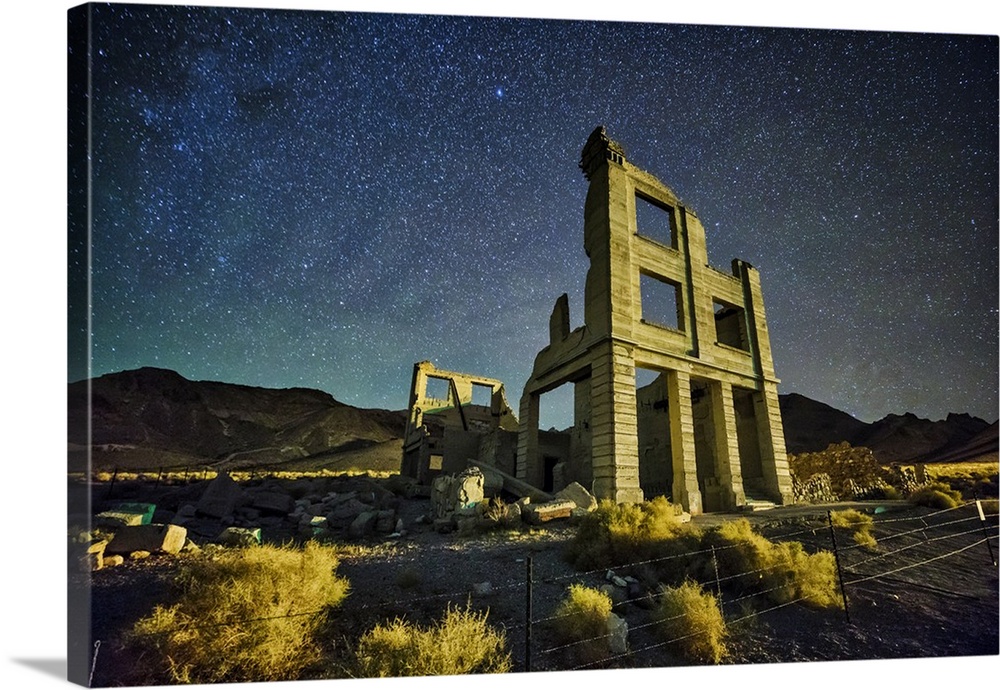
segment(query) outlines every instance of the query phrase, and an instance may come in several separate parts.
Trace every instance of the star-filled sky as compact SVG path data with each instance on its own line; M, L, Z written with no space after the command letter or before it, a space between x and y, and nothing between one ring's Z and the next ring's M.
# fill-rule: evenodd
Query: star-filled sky
M187 377L270 387L303 386L325 390L343 402L364 407L405 408L413 363L427 358L442 367L502 379L514 408L537 351L548 342L548 317L558 295L569 293L572 328L581 325L587 262L581 240L586 183L577 165L584 140L598 124L625 147L629 161L661 178L703 220L711 264L725 270L736 256L760 270L780 393L799 392L868 421L907 411L936 420L956 411L998 418L998 46L996 36L725 27L721 26L110 4L94 7L92 43L92 367L70 366L70 380L143 366L171 367ZM560 426L566 402L555 395L545 413Z

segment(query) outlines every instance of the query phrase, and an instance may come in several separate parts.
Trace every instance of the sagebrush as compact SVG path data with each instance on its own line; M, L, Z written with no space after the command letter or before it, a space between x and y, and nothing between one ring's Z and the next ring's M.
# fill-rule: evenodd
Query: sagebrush
M689 580L676 587L665 587L661 589L659 605L656 612L657 623L661 636L669 647L679 651L684 658L695 663L719 663L727 653L725 642L727 631L725 621L715 596L703 590L700 585Z
M566 595L560 602L554 613L550 624L558 644L566 647L570 655L587 662L605 657L610 654L610 638L611 630L609 624L613 603L611 597L605 592L579 584L573 584L568 587Z
M488 613L449 607L439 622L428 627L423 627L398 618L386 624L380 624L363 635L357 647L354 674L360 677L392 677L471 674L476 673L504 673L510 671L512 664L504 633L493 628L487 624Z
M772 542L754 530L745 517L725 523L706 533L703 542L705 548L714 547L720 576L742 591L762 594L775 603L782 604L793 601L799 601L819 607L841 607L843 602L837 593L836 563L833 554L825 551L809 554L800 542Z
M933 482L922 486L910 494L908 501L914 505L923 506L944 510L954 508L962 503L962 493L953 489L949 485L942 482Z
M702 533L696 527L681 521L677 508L661 496L652 500L638 504L618 504L605 500L600 502L598 508L584 517L573 539L568 545L564 555L569 562L581 569L612 567L658 559L659 576L665 578L678 575L667 571L679 564L665 557L697 550Z
M873 526L873 519L870 515L862 513L855 509L847 509L830 512L830 520L833 527L851 530L854 541L860 546L869 549L877 548L877 541L871 531Z
M159 607L136 623L127 642L141 658L139 669L147 683L150 676L176 683L206 683L289 680L300 678L305 669L320 660L317 634L331 608L341 603L348 591L348 582L335 574L338 562L334 548L310 542L301 547L260 545L237 549L227 549L188 561L175 580L181 592L175 605Z

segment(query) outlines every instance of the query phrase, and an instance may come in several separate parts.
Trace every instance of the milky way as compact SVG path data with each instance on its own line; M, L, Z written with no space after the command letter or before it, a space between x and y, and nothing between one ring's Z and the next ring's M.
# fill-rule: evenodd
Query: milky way
M92 375L151 365L175 369L186 377L271 387L312 386L359 407L404 408L413 362L430 359L438 366L502 379L515 406L536 352L548 342L548 316L559 294L569 293L572 328L582 325L585 258L582 225L586 183L577 166L581 146L597 124L623 145L630 161L660 178L703 220L711 265L724 268L737 256L760 270L780 392L800 392L869 421L904 410L935 419L956 411L997 419L998 340L997 39L989 36L719 27L682 25L127 5L94 7L92 42ZM85 265L83 255L71 254L71 268ZM78 363L69 380L89 375Z

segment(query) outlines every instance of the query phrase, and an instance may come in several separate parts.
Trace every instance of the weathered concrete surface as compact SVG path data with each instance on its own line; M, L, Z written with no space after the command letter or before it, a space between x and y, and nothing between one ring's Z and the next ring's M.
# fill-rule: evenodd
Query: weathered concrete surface
M572 501L576 507L586 511L591 512L598 507L598 502L596 498L581 485L577 482L573 482L555 494L556 499Z
M759 275L748 263L734 259L730 274L709 266L702 221L664 183L627 162L624 149L599 127L590 135L582 151L580 166L589 184L584 211L584 246L590 262L585 284L584 326L570 332L567 296L559 296L549 321L549 345L539 352L521 398L516 476L532 484L554 492L573 480L590 489L597 498L629 503L665 494L691 513L739 509L750 497L788 504L793 500L777 400L777 389ZM538 429L540 396L562 385L573 385L575 419L565 448L553 446ZM638 368L659 373L656 396L636 386Z
M112 554L130 554L136 551L148 551L152 553L161 553L176 554L182 549L187 537L187 531L184 527L172 524L148 524L123 527L117 530L105 549L105 553Z
M513 470L515 456L517 420L506 400L503 383L496 379L440 369L428 361L414 363L407 425L405 431L400 474L414 478L427 486L437 475L461 473L470 459L480 458L497 466Z

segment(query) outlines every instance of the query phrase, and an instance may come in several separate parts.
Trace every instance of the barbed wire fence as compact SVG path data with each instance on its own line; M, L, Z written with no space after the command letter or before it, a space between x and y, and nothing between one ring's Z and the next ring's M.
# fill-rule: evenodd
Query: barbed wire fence
M533 589L541 582L548 584L578 583L616 571L621 572L674 560L709 556L714 573L703 585L713 588L727 626L733 626L808 600L806 596L775 602L765 608L739 612L741 603L764 599L771 594L787 588L787 584L730 593L722 586L787 566L782 563L719 575L717 555L747 542L736 542L652 558L568 573L540 574L535 570L531 555L516 560L524 566L524 576L514 575L490 588L492 593L524 593L523 622L503 624L503 632L513 641L516 636L523 635L523 656L521 670L533 671L535 660L547 659L546 670L581 670L637 660L645 654L709 632L708 628L691 630L635 648L579 663L562 657L562 653L577 647L609 640L611 633L542 646L536 629L548 629L556 620L573 615L555 613L558 602L548 599L547 612L535 617ZM952 558L976 548L983 548L983 576L996 571L991 542L998 539L996 515L984 516L980 501L968 501L956 507L921 515L873 520L872 528L877 530L887 525L906 522L920 523L916 527L878 537L878 547L905 537L921 537L915 543L869 554L861 544L838 545L829 513L828 523L779 534L776 539L786 541L806 535L816 538L829 528L835 557L844 561L838 573L838 585L843 598L846 622L849 626L850 591L859 584L880 580L892 581L892 575ZM440 601L443 607L470 603L471 590L467 586L459 589L362 604L352 610L379 612L393 609L414 610L427 602ZM239 618L209 623L192 623L147 634L165 635L217 628L248 626L281 619L328 616L331 608L322 609L253 618ZM681 616L659 617L650 611L647 621L628 626L628 634L651 628L655 629ZM943 553L925 554L912 560L904 560L903 556L928 545L941 543L953 547ZM94 642L91 669L91 682L98 667L102 639ZM616 609L648 599L649 592L638 596L615 601ZM961 518L947 515L971 510L973 514ZM945 530L940 534L928 535L936 530ZM726 617L726 610L738 612ZM989 547L990 561L984 557Z

